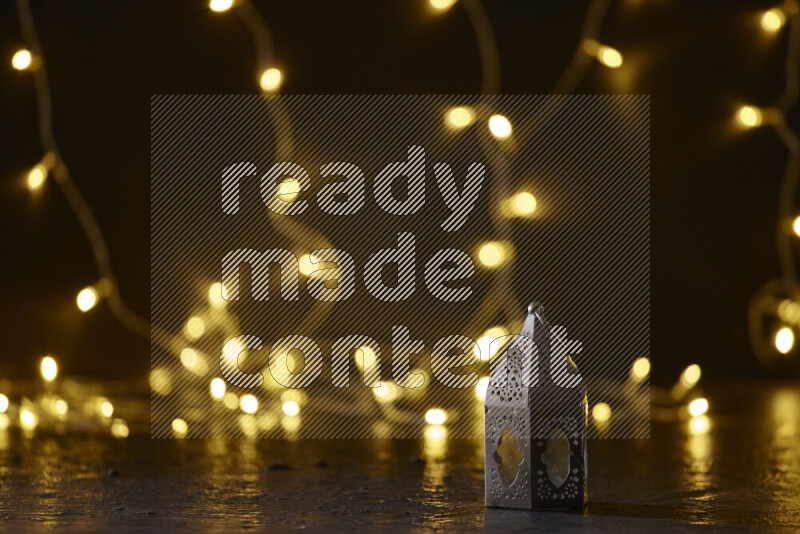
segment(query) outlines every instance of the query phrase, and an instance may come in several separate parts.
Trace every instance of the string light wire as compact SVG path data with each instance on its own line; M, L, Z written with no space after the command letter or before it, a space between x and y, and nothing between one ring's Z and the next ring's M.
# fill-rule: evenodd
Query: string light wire
M781 277L770 281L757 291L750 301L748 312L748 328L751 347L759 360L768 365L775 363L778 359L776 352L777 347L772 343L773 336L764 332L763 315L776 315L782 294L794 300L799 300L798 285L792 227L797 190L800 179L800 139L787 123L787 114L796 106L800 92L800 14L795 10L789 21L786 57L784 64L785 85L769 113L771 119L768 123L774 130L778 138L786 148L788 153L786 167L780 189L778 203L778 222L776 230L776 244L781 273Z
M55 159L50 171L89 240L96 266L106 289L103 293L115 318L129 330L146 338L156 337L167 340L166 347L178 356L186 344L176 336L169 335L134 312L126 305L120 293L105 239L94 214L74 181L66 164L62 159L54 133L52 103L42 50L28 0L17 0L19 23L28 48L39 63L33 73L39 114L39 136L43 150ZM781 194L780 210L781 222L790 216L800 173L800 143L797 136L786 124L785 115L797 103L800 72L800 24L795 13L790 20L789 51L786 62L786 87L774 106L779 116L772 126L790 154ZM571 93L577 88L593 59L586 49L586 42L599 43L599 36L612 0L592 0L586 13L579 42L570 62L555 84L551 94ZM499 52L490 21L480 0L461 0L475 35L481 58L481 93L496 94L500 89L501 72ZM256 51L257 73L260 77L268 69L276 69L273 37L262 16L249 0L242 0L233 4L232 9L242 21L251 37ZM502 308L510 317L520 311L511 282L512 266L500 268L496 280L498 292L490 291L468 322L465 332L475 331ZM286 159L292 154L293 144L290 117L281 100L265 95L264 101L275 130L277 159ZM276 217L271 220L277 231L288 237L299 247L310 252L312 247L329 249L331 245L323 235L302 224ZM782 261L784 285L795 290L796 278L790 242L782 226L778 232L778 246ZM228 334L235 334L238 324L237 319L222 308L200 314L212 328L220 328ZM312 309L301 323L303 331L313 331L330 312L330 303L322 302ZM409 421L409 415L388 402L380 405L391 419ZM557 105L534 117L534 127L540 127L558 110ZM504 200L508 196L507 185L497 184L498 189L491 192L493 202ZM509 222L492 216L494 228L503 236L507 231ZM506 171L512 166L504 155L491 163ZM489 153L485 143L506 141L492 139L485 131L482 143L485 153ZM276 93L284 77L280 71L273 78ZM486 107L480 110L487 117L495 111ZM513 154L513 144L508 144L508 153ZM535 128L522 128L530 133Z
M113 315L126 329L149 339L151 326L148 321L131 310L124 301L120 293L104 236L92 210L72 178L70 171L62 157L54 134L52 101L43 52L30 7L29 0L17 0L18 19L23 37L29 49L40 62L39 66L33 73L39 116L39 132L40 142L44 151L54 156L54 163L51 172L72 210L76 215L83 230L87 237L101 278L107 281L109 289L106 298Z

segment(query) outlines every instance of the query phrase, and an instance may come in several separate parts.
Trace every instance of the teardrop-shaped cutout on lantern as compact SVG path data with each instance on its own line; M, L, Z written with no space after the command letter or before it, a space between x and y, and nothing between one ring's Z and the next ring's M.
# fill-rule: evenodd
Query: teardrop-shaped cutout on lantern
M542 463L546 465L546 471L549 479L555 487L561 487L565 482L569 476L571 451L568 437L560 428L556 428L551 432L551 436L547 441L545 451L542 455Z
M502 434L495 453L494 453L500 476L502 480L507 487L511 486L516 479L518 474L520 465L524 458L515 434L507 427Z

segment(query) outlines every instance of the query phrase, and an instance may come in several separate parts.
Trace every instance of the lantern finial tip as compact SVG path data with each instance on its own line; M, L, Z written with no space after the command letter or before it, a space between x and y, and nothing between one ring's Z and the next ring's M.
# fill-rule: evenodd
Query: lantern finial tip
M539 314L543 313L543 306L541 303L537 302L533 302L528 305L527 311L529 315L530 314L539 313Z

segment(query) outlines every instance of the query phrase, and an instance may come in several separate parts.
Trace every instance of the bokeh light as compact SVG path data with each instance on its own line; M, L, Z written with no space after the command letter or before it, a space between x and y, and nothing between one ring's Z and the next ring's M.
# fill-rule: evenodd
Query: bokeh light
M470 125L474 120L474 113L469 107L453 107L445 115L447 125L453 129L461 129Z
M786 16L782 9L778 8L773 8L763 13L761 20L761 25L763 29L769 32L776 32L782 28L786 21Z
M481 244L478 249L478 259L481 264L487 268L492 269L502 266L508 259L510 255L510 245L506 243L498 241L489 241Z
M513 129L510 120L502 115L497 114L490 117L488 124L489 129L492 135L498 139L505 139L511 136Z
M39 419L37 415L31 411L27 409L22 409L20 412L20 425L25 429L31 429L36 427L38 423Z
M474 352L476 358L487 360L494 356L498 351L502 343L501 341L493 343L495 340L504 336L508 335L508 331L502 326L494 326L485 331L479 339L477 340Z
M746 105L741 107L740 107L737 113L737 120L742 126L750 128L760 126L763 120L763 115L760 109L753 106Z
M432 425L440 425L444 424L447 418L446 413L441 409L436 408L430 409L425 413L425 421Z
M691 364L685 369L681 375L680 382L683 386L687 387L693 387L699 380L702 374L700 366L696 364Z
M76 304L80 311L87 312L96 306L99 296L96 290L92 287L84 287L78 294L76 298Z
M278 90L282 84L283 74L278 68L273 67L265 70L261 75L259 82L261 88L267 92L274 92Z
M28 174L27 179L27 186L30 191L34 191L40 188L44 184L47 174L47 168L41 163L34 166Z
M114 411L114 407L113 407L112 403L106 400L101 402L99 407L99 411L101 415L108 418L112 416Z
M233 0L210 0L209 6L212 11L219 12L223 12L229 10L233 4Z
M125 420L117 418L113 420L110 428L112 435L117 438L127 438L129 435L129 428Z
M610 68L619 68L623 63L623 58L621 53L617 50L611 47L603 45L598 52L597 58L602 64Z
M384 403L392 401L397 398L399 392L397 387L392 381L383 381L379 386L372 388L373 393L377 400Z
M480 379L477 384L475 393L477 398L481 400L485 400L486 396L490 382L490 377L487 376Z
M208 293L208 297L209 303L212 307L216 308L220 308L225 306L227 302L223 297L223 286L220 282L215 282L210 285Z
M33 57L31 53L28 50L22 49L16 52L12 57L12 61L11 62L13 67L18 70L25 70L31 66Z
M710 421L708 417L704 415L699 415L701 416L691 418L689 422L689 430L690 434L695 435L701 435L707 433L710 427Z
M210 384L210 391L212 396L216 399L222 399L226 392L226 388L225 381L220 378L214 378Z
M252 414L256 412L259 404L257 398L251 394L247 394L242 396L240 400L240 407L245 413Z
M439 11L444 11L448 9L454 5L457 0L429 0L430 6Z
M291 400L283 403L282 408L283 412L288 416L293 417L298 415L300 411L300 405L295 401Z
M787 327L783 327L777 332L775 336L774 343L776 348L780 353L785 354L789 352L793 348L794 342L794 335L792 330Z
M180 418L175 418L172 422L171 426L174 433L177 437L181 437L185 436L188 431L188 425L186 421Z
M697 398L692 401L689 405L689 413L693 416L699 416L705 414L707 411L709 406L708 401L704 398Z
M514 212L518 216L523 217L532 215L535 211L537 206L537 202L534 196L528 192L521 192L512 197L511 206Z
M650 359L643 357L641 357L634 361L630 371L630 377L633 381L638 382L643 380L649 376L651 368Z
M187 338L192 339L196 339L200 337L204 334L205 330L205 323L202 318L196 316L192 316L187 322L184 328L184 332Z
M58 366L54 358L50 356L46 356L41 360L40 367L40 371L41 375L46 381L50 381L54 380L57 376L58 372Z
M594 405L592 409L592 416L595 422L600 423L605 423L609 421L611 417L612 413L611 407L607 403L601 402Z

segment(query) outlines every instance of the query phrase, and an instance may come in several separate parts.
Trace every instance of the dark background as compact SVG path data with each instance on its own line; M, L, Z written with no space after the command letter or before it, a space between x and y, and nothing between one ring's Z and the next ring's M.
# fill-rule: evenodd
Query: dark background
M700 363L708 378L768 376L753 356L747 341L746 310L749 297L778 271L774 241L779 183L786 163L785 149L768 127L739 132L732 121L739 104L769 105L782 90L786 32L764 33L758 19L771 2L639 0L615 3L606 19L601 40L622 51L626 66L614 72L593 62L577 93L652 94L652 382L666 386L688 363ZM239 17L210 13L205 1L130 1L32 2L53 93L56 132L64 160L103 227L124 299L140 314L148 313L149 196L149 102L152 94L186 93L237 94L257 92L255 51ZM0 254L4 284L0 308L0 377L34 376L41 354L56 354L63 373L145 378L149 367L149 342L130 334L114 320L104 303L85 315L75 307L75 294L98 279L88 242L58 189L50 180L36 196L25 190L25 174L42 156L31 72L12 71L9 61L15 50L23 47L13 2L0 2L0 184ZM459 5L442 15L431 16L426 0L255 2L273 33L277 62L284 68L284 94L369 93L470 94L480 91L481 65L471 26ZM501 55L503 94L548 93L575 52L587 2L497 1L485 3ZM797 130L797 110L789 119Z

